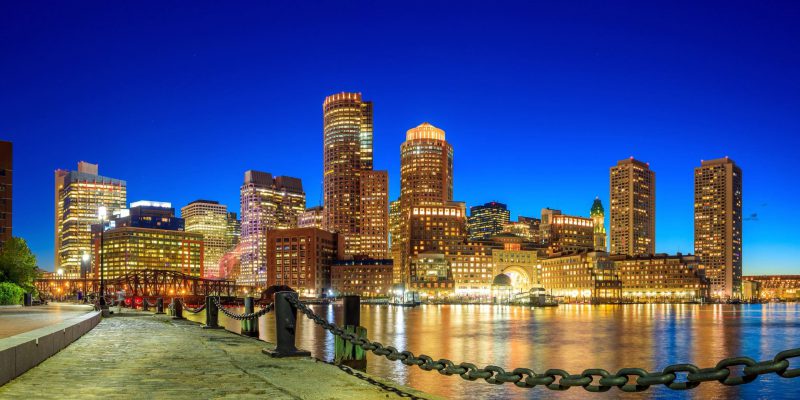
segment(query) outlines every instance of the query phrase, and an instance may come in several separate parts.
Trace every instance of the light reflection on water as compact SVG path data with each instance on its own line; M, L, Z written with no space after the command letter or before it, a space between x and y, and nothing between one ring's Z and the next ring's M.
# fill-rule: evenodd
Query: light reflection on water
M481 366L494 364L509 370L518 367L526 367L541 372L549 368L560 368L576 374L587 368L603 368L612 372L624 367L640 367L653 371L674 363L692 363L702 367L713 367L722 357L749 356L759 361L770 359L779 351L800 347L800 304L753 305L564 305L554 308L532 309L514 306L468 305L426 305L416 308L380 306L362 306L361 317L370 339L404 350L437 358L448 358L457 363L465 361ZM678 392L659 387L640 394L626 394L616 389L600 394L590 394L577 387L565 392L552 392L544 388L522 389L509 384L493 386L482 381L468 382L456 376L448 377L369 354L367 372L428 392L451 398L494 398L498 399L547 398L577 399L592 398L671 398L724 399L733 398L800 399L800 377L792 380L772 375L762 376L755 382L738 387L728 387L715 383L705 383L690 391ZM310 350L315 357L326 360L333 359L333 336L299 314L298 347ZM259 320L260 339L274 343L274 317L272 312ZM313 309L320 315L342 322L340 306L314 305ZM238 332L241 324L220 314L220 323L230 330ZM191 320L203 321L205 316L189 316ZM792 367L800 367L800 360L794 359Z

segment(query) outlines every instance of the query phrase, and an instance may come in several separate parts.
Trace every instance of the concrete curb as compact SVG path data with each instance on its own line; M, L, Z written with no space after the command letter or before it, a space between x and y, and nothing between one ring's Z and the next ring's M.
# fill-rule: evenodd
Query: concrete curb
M94 311L81 316L73 318L51 325L6 338L0 340L0 386L19 376L66 347L96 326L101 321L100 312Z

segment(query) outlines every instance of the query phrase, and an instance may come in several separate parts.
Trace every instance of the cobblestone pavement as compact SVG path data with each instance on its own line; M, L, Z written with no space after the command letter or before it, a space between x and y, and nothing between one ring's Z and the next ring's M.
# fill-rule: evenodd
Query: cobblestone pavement
M339 368L310 358L296 359L274 359L261 353L262 348L274 348L272 344L234 334L221 329L202 329L200 325L184 320L173 320L168 317L141 313L133 313L104 319L97 327L59 353L23 375L0 388L0 399L87 399L104 398L127 399L321 399L385 399L400 398L398 391L405 397L434 398L429 395L373 377L359 377L343 372ZM388 390L379 386L389 386Z
M61 304L54 303L46 306L20 307L0 307L0 339L12 336L32 330L57 323L67 319L79 316L93 310L92 306L83 305Z

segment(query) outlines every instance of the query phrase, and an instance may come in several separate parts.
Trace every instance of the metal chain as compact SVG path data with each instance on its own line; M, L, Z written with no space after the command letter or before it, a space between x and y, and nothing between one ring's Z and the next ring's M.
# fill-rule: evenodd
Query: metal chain
M201 304L198 308L191 308L187 306L183 299L179 299L182 305L183 309L184 310L194 314L200 313L202 311L206 308L206 304L205 303Z
M270 312L274 307L274 303L270 303L265 306L258 311L250 313L238 314L232 312L226 309L219 301L217 297L212 297L212 299L216 305L219 310L224 314L230 318L237 320L250 320L257 319L262 316Z
M751 382L761 375L774 373L784 378L794 378L800 376L800 367L789 369L789 358L800 357L800 348L792 349L780 352L771 360L758 362L748 357L738 357L723 359L714 367L702 369L692 364L676 364L668 366L661 371L649 372L640 368L624 368L614 373L601 369L588 369L579 374L572 374L560 369L550 369L541 374L527 368L517 368L509 372L498 366L490 365L480 369L474 364L463 362L459 364L444 358L436 360L429 356L422 354L416 357L411 351L399 351L394 347L371 341L347 332L316 314L307 306L292 296L287 296L288 301L316 323L333 334L365 350L393 361L399 361L406 365L415 365L426 371L434 370L443 375L458 375L463 379L472 381L482 379L491 384L512 383L518 387L527 388L542 386L552 390L566 390L575 386L579 386L590 392L604 392L616 387L625 392L639 392L644 391L655 385L663 385L672 390L685 390L695 388L703 382L716 381L729 386L735 386ZM742 375L736 375L729 367L744 366Z

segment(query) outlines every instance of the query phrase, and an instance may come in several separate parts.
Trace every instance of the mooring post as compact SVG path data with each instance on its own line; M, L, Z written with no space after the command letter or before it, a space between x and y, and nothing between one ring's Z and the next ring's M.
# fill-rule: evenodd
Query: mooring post
M142 300L142 311L149 311L149 305L147 299L148 298L143 297Z
M259 333L258 329L258 321L257 317L252 319L243 319L241 322L241 334L247 336L254 337L258 337ZM244 298L244 313L249 314L254 312L254 299L251 295Z
M172 301L173 319L184 319L184 318L182 314L183 310L181 301L177 298L173 297Z
M163 298L159 297L156 302L156 314L164 314L164 302Z
M309 351L297 349L295 343L297 316L297 308L288 301L290 297L297 301L298 295L294 292L283 291L275 294L275 313L277 344L275 350L263 349L262 352L276 358L291 357L307 357L311 355Z
M364 371L366 368L366 352L361 348L345 340L338 336L335 336L334 351L335 349L334 359L335 363L345 365L352 368ZM343 305L344 323L343 328L345 332L353 334L359 337L366 337L366 329L360 326L360 296L342 296Z
M206 296L206 324L201 328L208 329L216 329L221 327L218 324L218 309L217 304L214 300L216 299L212 296Z

